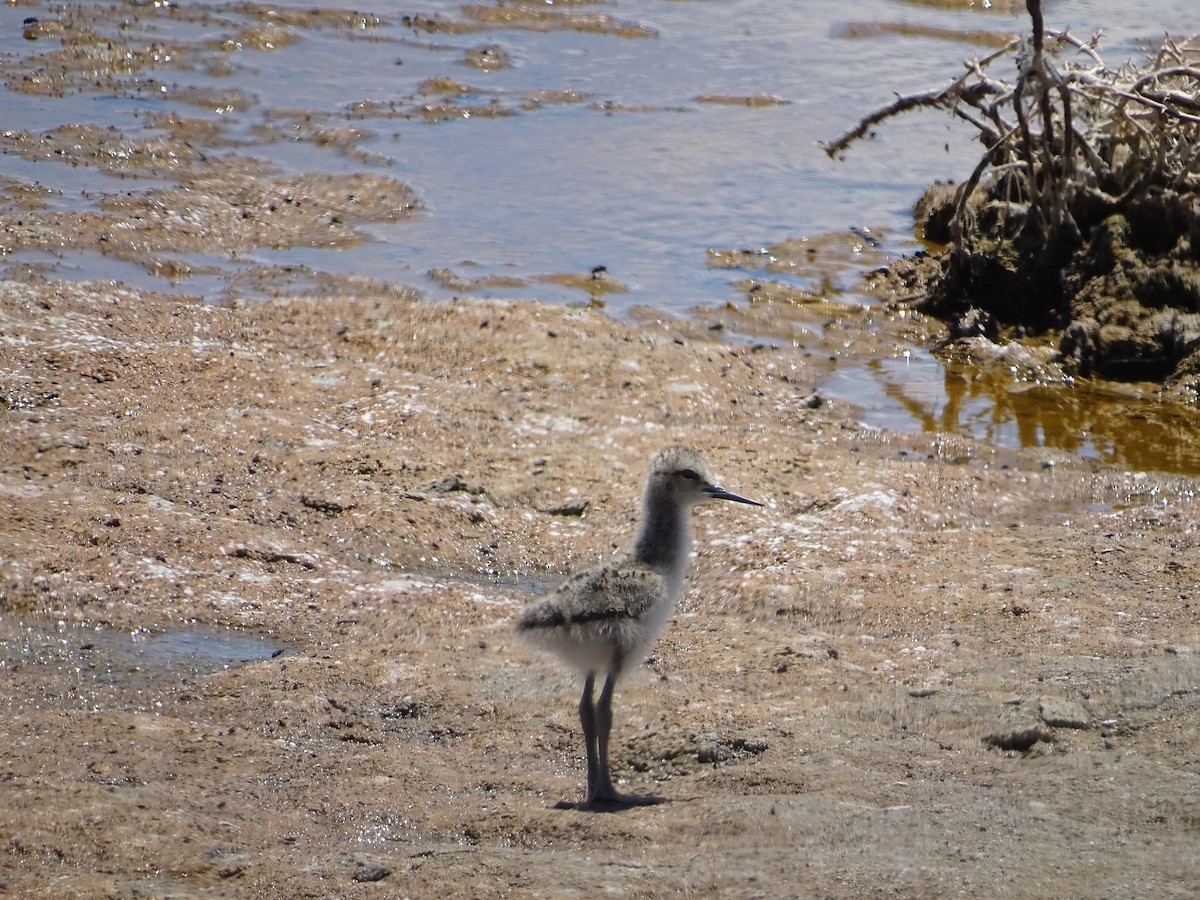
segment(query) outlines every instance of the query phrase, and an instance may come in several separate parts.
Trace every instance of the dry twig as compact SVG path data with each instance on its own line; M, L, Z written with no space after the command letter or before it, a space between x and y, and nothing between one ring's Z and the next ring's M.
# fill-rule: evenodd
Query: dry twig
M1004 174L1005 200L1025 208L1024 227L1046 252L1058 253L1064 244L1074 247L1095 222L1085 219L1080 210L1116 212L1151 191L1169 190L1185 194L1200 187L1200 46L1195 39L1179 42L1167 35L1160 51L1142 67L1126 64L1114 70L1106 65L1097 50L1099 34L1085 43L1067 32L1045 33L1039 0L1026 0L1033 24L1031 39L1014 41L983 59L966 61L964 73L944 88L901 97L863 118L857 126L823 147L831 157L843 153L881 121L916 108L945 108L978 131L986 151L957 196L952 236L957 244L971 241L968 198L990 173L996 182ZM1002 59L1014 60L1018 77L1012 85L991 72ZM1010 195L1014 175L1021 188L1018 198ZM1067 49L1076 51L1073 59L1058 58ZM1005 114L1007 109L1016 118L1013 124Z

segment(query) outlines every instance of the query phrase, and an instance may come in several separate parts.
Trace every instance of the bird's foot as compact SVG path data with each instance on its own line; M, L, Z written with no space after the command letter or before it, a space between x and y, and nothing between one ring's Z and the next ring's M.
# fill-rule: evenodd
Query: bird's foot
M666 798L654 795L622 794L613 790L591 792L580 808L589 810L604 811L615 811L631 807L656 805L666 802Z
M596 792L583 801L575 803L565 800L559 801L554 808L565 810L600 812L618 812L635 807L656 805L668 802L666 798L654 795L624 794L612 792Z

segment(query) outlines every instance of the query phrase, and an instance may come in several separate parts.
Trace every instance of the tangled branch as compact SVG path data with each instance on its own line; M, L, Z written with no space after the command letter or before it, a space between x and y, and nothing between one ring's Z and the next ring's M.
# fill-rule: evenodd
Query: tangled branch
M832 158L843 153L881 121L917 108L944 108L976 129L986 149L972 174L959 186L950 233L957 246L972 239L972 196L982 181L1021 223L1026 235L1052 251L1077 244L1099 218L1118 211L1151 192L1173 191L1183 195L1200 188L1200 46L1194 38L1180 43L1167 36L1157 54L1140 67L1127 63L1114 70L1106 65L1097 50L1099 35L1085 42L1066 32L1045 33L1039 0L1026 0L1033 24L1030 38L1015 40L983 59L965 61L963 74L941 89L901 97L863 118L855 127L823 147ZM1011 82L994 74L1000 60L1013 60L1017 77Z

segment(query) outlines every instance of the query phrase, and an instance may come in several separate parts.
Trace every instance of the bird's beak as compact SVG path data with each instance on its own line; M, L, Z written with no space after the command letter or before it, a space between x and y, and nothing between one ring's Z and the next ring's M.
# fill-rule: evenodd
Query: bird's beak
M715 485L708 485L703 488L705 494L712 499L727 500L757 506L764 506L764 504L741 496Z

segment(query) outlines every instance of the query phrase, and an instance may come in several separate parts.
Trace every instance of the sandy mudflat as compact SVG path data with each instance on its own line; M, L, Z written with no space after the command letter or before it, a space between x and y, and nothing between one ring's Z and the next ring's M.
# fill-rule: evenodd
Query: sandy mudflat
M622 325L593 310L477 301L442 306L394 298L326 299L213 307L106 286L0 284L0 383L3 387L0 544L0 891L13 896L665 896L1194 896L1200 884L1200 682L1194 482L1175 476L1129 473L1049 452L998 451L957 437L884 435L857 427L848 408L811 401L820 354L727 341L705 321ZM513 618L530 596L572 569L605 558L631 534L648 457L673 441L701 448L726 487L769 503L765 510L719 505L696 515L696 556L683 601L652 659L619 690L613 764L625 790L663 795L665 804L608 815L554 807L583 791L575 678L513 640ZM175 637L197 628L206 639L266 640L256 659L175 666L122 652L135 628Z

